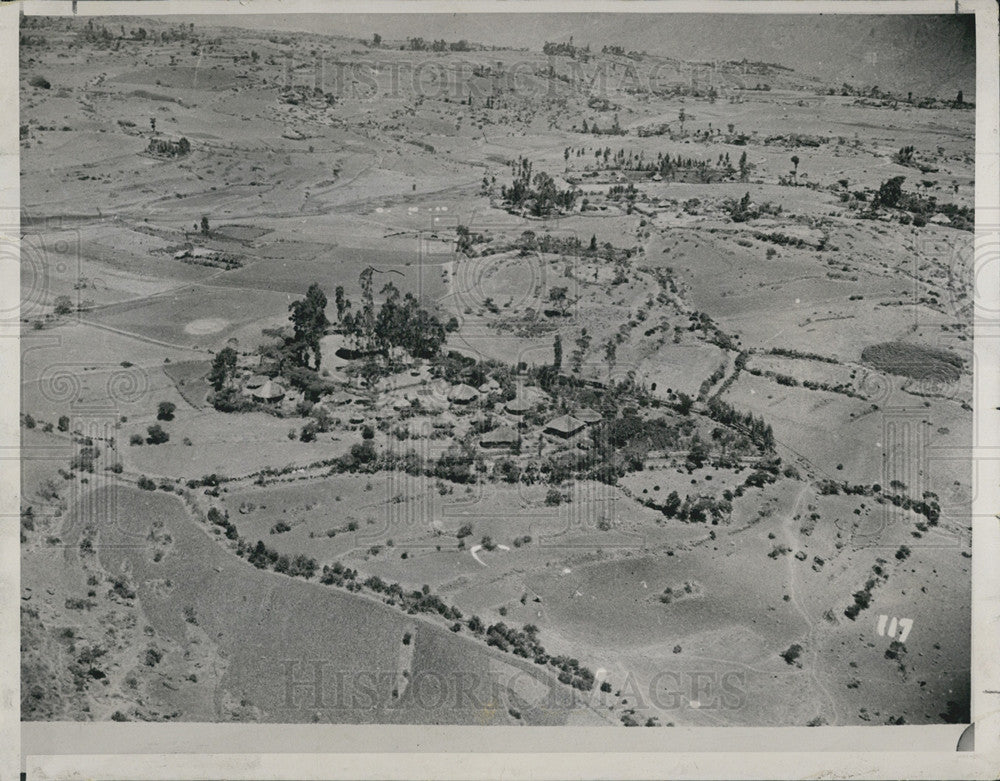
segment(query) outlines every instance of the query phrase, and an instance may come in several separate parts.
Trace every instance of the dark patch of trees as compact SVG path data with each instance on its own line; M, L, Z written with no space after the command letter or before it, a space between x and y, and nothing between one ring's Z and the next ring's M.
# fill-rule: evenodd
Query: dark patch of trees
M174 158L188 155L192 149L190 143L184 136L178 141L174 141L167 139L150 139L149 143L147 147L147 152L154 155Z
M545 217L556 211L572 209L578 194L575 187L559 191L552 177L544 172L533 173L532 163L526 158L522 157L510 165L514 178L511 187L501 186L501 198L509 210L526 208L531 215L538 217Z

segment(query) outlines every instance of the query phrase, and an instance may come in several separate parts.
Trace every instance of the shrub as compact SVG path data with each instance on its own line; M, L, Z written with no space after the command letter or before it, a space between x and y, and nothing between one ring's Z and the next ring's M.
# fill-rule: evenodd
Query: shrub
M164 421L169 421L173 420L176 407L174 403L167 401L161 401L158 406L157 419Z
M790 665L795 664L800 656L803 649L800 644L793 644L784 652L781 655L785 662Z
M153 445L165 443L165 442L169 441L169 435L159 424L155 424L147 428L147 435L146 442Z

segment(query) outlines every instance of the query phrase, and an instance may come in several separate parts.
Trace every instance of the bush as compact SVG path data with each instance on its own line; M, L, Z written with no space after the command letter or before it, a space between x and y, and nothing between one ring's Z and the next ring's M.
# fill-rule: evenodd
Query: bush
M165 442L169 441L169 435L159 424L155 424L147 428L147 435L146 442L153 445L165 443Z
M43 76L39 75L35 75L29 79L29 86L45 89L50 89L51 85L49 81Z
M58 418L57 428L61 432L67 432L69 429L70 421L69 416L63 415Z
M144 475L139 477L137 484L139 488L143 490L154 491L156 490L156 483Z
M547 493L545 499L545 504L548 506L559 506L562 502L562 494L557 488L550 488Z
M176 407L174 403L167 401L161 401L158 406L157 419L164 421L169 421L173 420Z
M802 647L798 644L793 644L784 652L781 655L787 664L791 665L796 663L802 652Z

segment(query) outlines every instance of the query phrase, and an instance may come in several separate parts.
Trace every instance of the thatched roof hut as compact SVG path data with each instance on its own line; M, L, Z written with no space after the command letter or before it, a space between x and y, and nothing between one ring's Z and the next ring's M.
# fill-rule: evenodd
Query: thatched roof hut
M254 399L260 401L273 402L281 400L285 395L285 389L280 385L275 382L269 380L259 387L251 392Z
M469 403L477 399L480 396L477 390L468 385L463 383L452 387L449 391L447 395L448 400L454 403L465 404Z
M480 445L485 448L494 447L509 447L517 444L520 439L518 432L509 426L502 426L491 431L487 432L480 437Z
M564 438L569 438L587 426L584 422L570 415L563 415L548 422L545 427L545 433L555 435Z
M505 408L508 412L517 415L523 414L533 409L534 405L526 399L522 397L518 397L507 402Z

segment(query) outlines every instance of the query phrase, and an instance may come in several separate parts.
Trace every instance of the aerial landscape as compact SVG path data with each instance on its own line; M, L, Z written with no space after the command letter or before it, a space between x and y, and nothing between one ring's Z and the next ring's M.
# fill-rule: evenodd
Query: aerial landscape
M23 720L629 726L820 726L968 723L970 698L975 51L964 17L761 18L737 47L741 17L514 15L482 17L22 17L20 49L20 211L3 228L21 232L21 714Z

